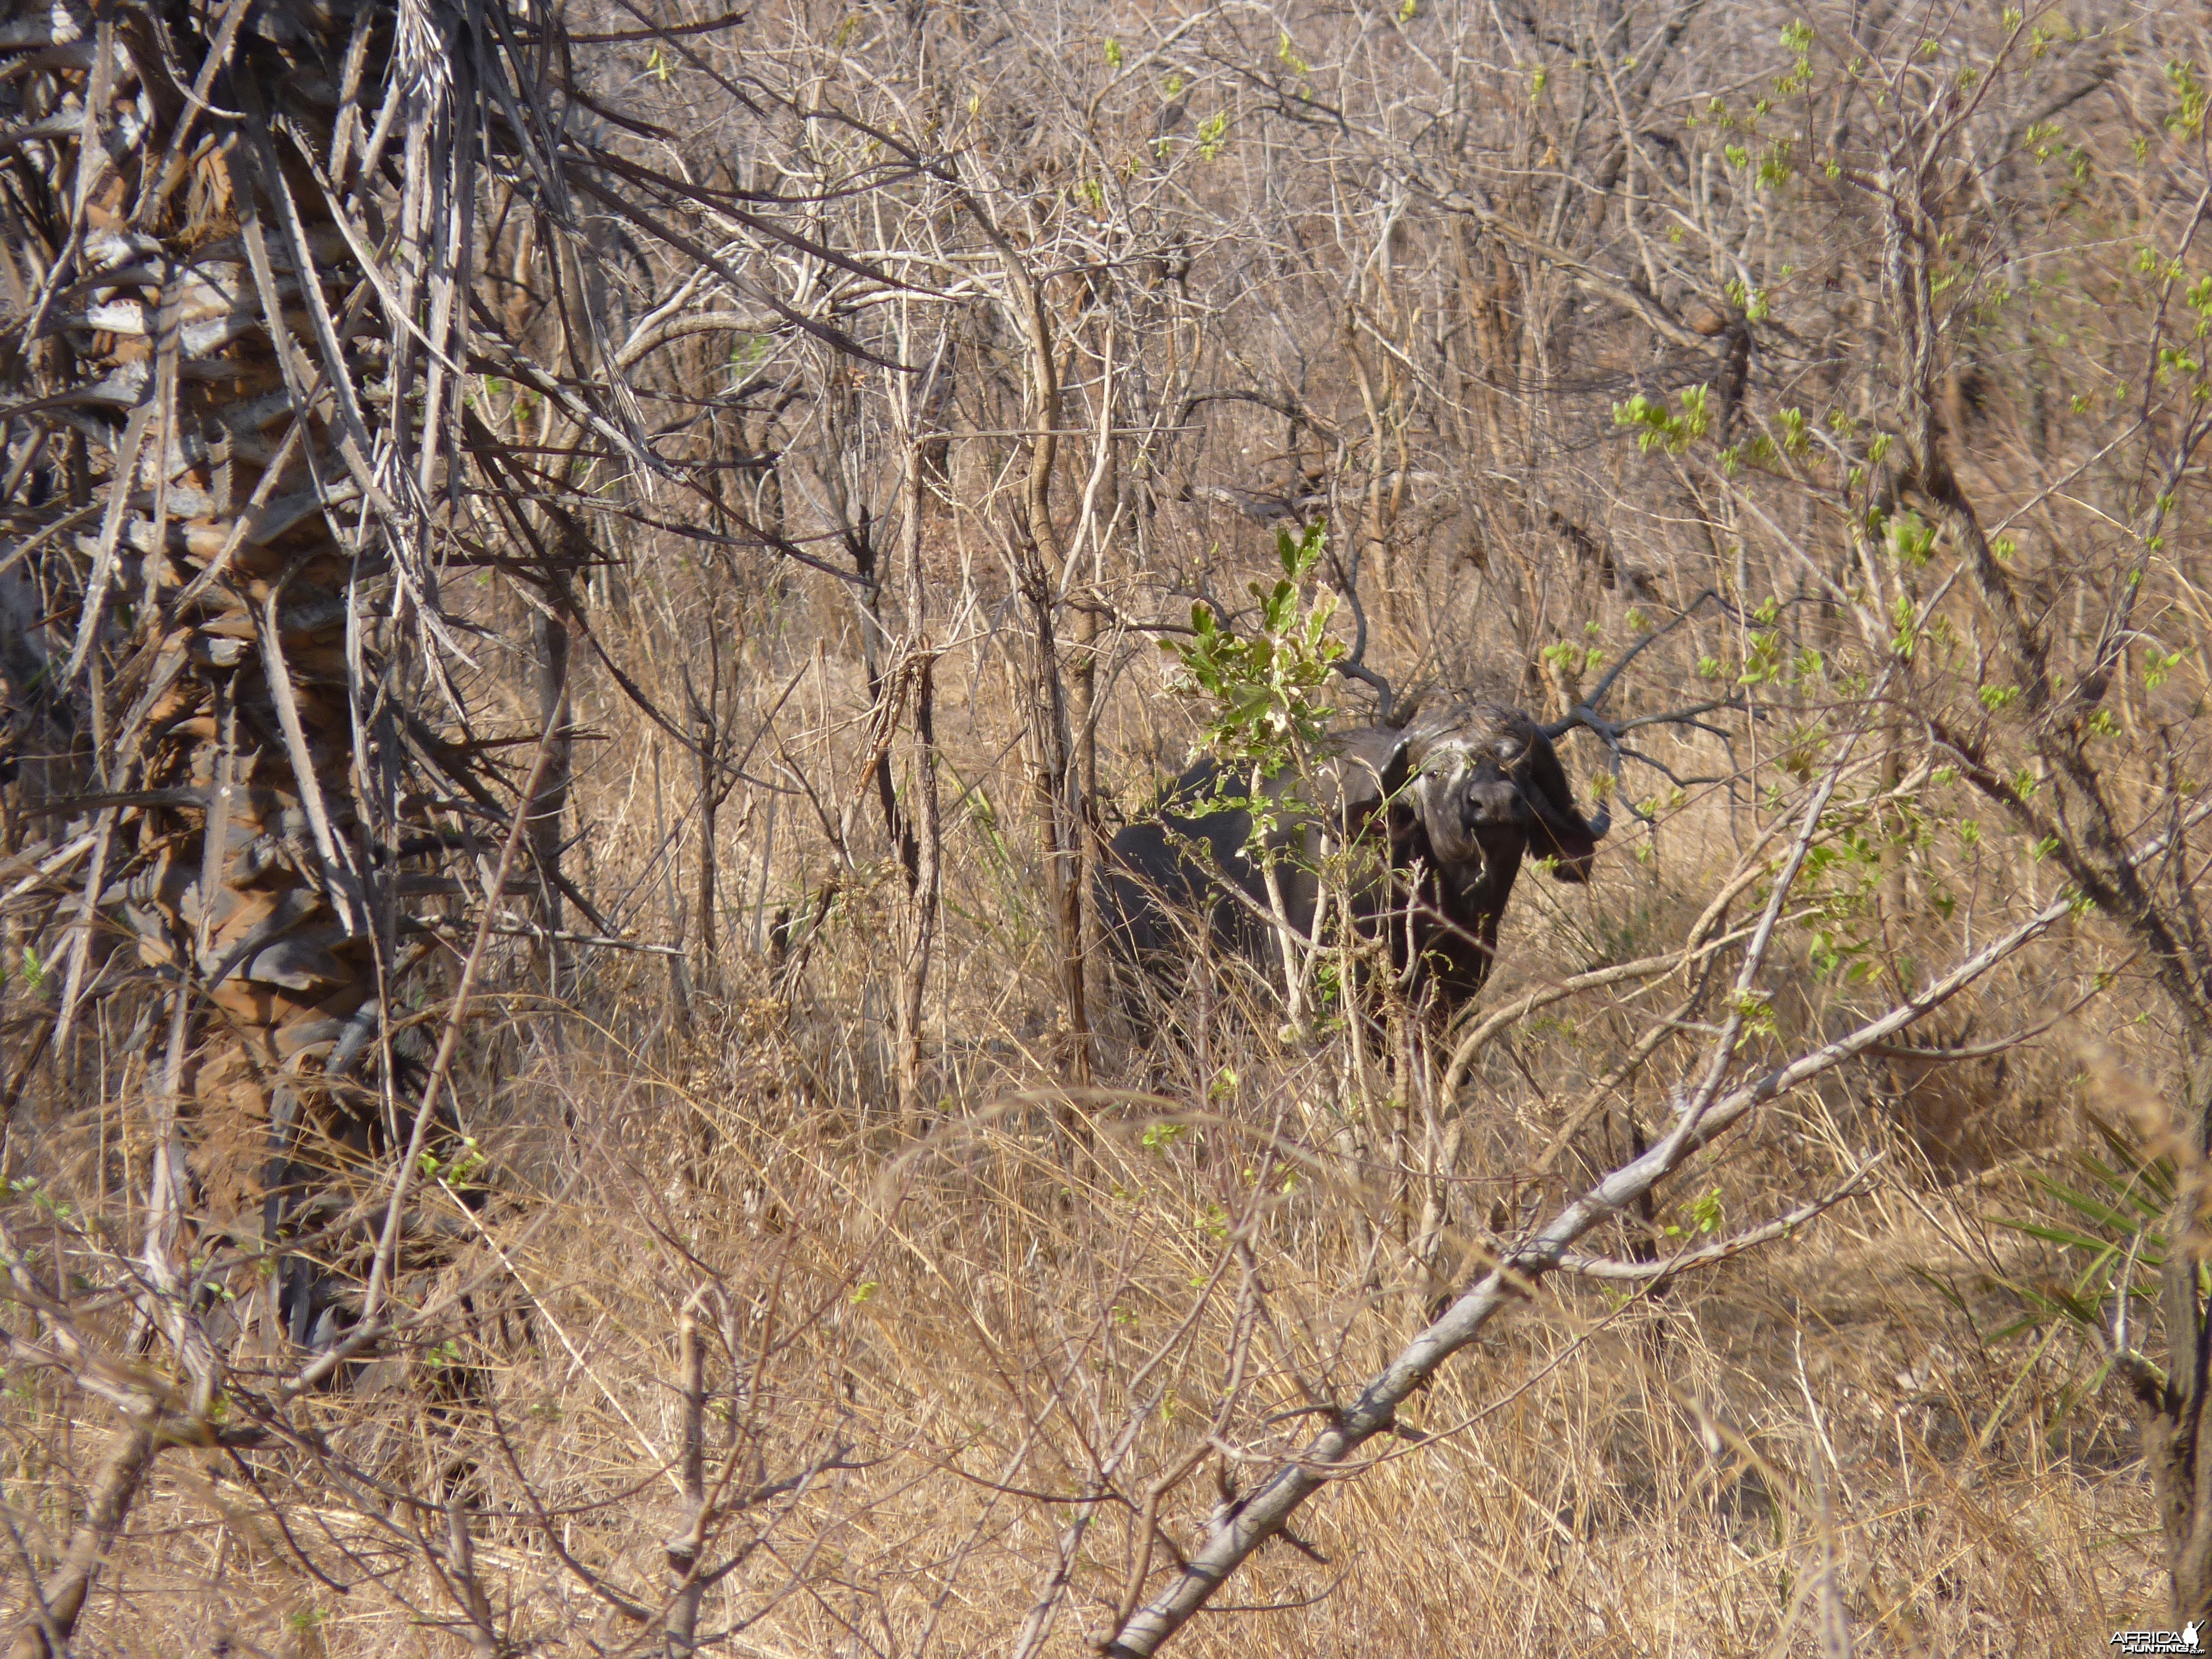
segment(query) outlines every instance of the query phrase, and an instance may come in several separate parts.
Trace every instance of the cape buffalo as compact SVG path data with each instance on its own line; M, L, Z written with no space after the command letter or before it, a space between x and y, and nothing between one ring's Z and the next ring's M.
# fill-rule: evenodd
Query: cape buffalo
M1292 927L1310 935L1317 906L1324 835L1343 853L1348 906L1361 937L1389 939L1392 962L1416 996L1430 991L1448 1008L1475 994L1491 972L1500 920L1526 853L1552 859L1557 880L1584 883L1610 816L1583 817L1548 737L1522 712L1488 704L1460 704L1419 717L1401 730L1370 726L1334 737L1301 775L1289 771L1262 786L1271 804L1266 845L1286 854L1276 865L1284 911ZM1101 918L1121 958L1155 968L1189 953L1189 924L1202 919L1219 944L1273 967L1279 963L1263 872L1249 848L1253 812L1240 805L1205 811L1208 798L1248 796L1249 787L1207 760L1189 770L1166 795L1156 817L1128 824L1113 838L1100 884Z

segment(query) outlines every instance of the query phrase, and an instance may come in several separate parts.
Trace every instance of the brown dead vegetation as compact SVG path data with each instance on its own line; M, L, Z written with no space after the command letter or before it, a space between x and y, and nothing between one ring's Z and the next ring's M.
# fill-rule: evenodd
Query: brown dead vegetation
M290 661L319 744L304 773L362 820L436 831L405 887L409 942L355 940L343 993L377 1013L376 1052L350 1090L257 1045L272 1008L188 1006L106 885L222 839L204 804L117 799L87 809L115 680L159 607L116 621L67 684L87 550L59 536L5 605L19 773L6 793L3 1515L17 1654L733 1653L745 1656L1211 1654L2081 1654L2212 1597L2187 1434L2212 1079L2212 959L2198 922L2204 719L2205 124L2212 40L2182 7L2013 14L1546 5L1528 19L1423 3L1381 11L799 8L774 20L572 11L574 149L548 161L613 198L554 213L506 175L477 180L477 356L424 535L450 555L436 627L380 629L380 684L423 720L404 806L372 802L339 735L373 690L340 651ZM1522 877L1481 998L1446 1030L1332 943L1295 1018L1262 970L1198 953L1172 991L1114 963L1085 901L1100 840L1186 763L1207 714L1164 658L1200 600L1248 634L1279 528L1328 521L1335 636L1396 690L1499 698L1553 721L1578 793L1608 796L1615 823L1586 889ZM40 425L35 370L9 361L9 549L115 488L115 456ZM1830 1053L1541 1260L1540 1231L1704 1110ZM1334 1443L1374 1379L1497 1277L1496 1305L1376 1428ZM2176 1194L2074 1246L2084 1156L2167 1160ZM1273 1481L1327 1464L1320 1491L1242 1551L1202 1611L1160 1615ZM286 1148L315 1201L279 1205L267 1159L277 1077L314 1103ZM20 62L25 108L101 86L74 39ZM279 1263L312 1266L328 1325L286 1322ZM106 813L119 852L103 876L59 859ZM1344 677L1328 694L1346 722L1373 718L1376 687ZM179 766L210 764L211 724L168 731ZM1913 999L2012 938L1930 1011ZM381 337L344 342L365 386Z

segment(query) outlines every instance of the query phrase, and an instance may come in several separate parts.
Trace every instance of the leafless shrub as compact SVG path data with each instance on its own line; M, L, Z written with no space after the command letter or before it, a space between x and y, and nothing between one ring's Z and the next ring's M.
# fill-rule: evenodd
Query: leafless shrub
M255 1046L286 1010L222 1015L137 939L206 931L153 873L228 844L196 788L255 748L225 738L219 664L191 659L209 723L158 728L168 769L106 770L188 570L103 571L96 514L163 523L137 452L222 407L67 402L149 354L75 307L161 303L61 279L73 233L80 134L173 122L152 13L9 19L3 587L15 773L4 798L5 1505L15 1651L967 1653L1642 1650L2075 1651L2212 1596L2194 1504L2208 971L2202 925L2206 33L2193 12L1547 6L1518 15L1422 2L1372 10L802 7L744 20L610 9L483 14L538 150L493 95L460 236L329 255L376 331L291 334L281 293L219 361L274 374L273 328L359 393L392 453L418 459L436 598L366 659L282 629L264 570L205 586L278 643L263 774L303 815L286 857L326 908L305 798L319 787L392 927L339 954L370 976L367 1083ZM1588 890L1523 882L1482 998L1448 1028L1397 1002L1350 939L1321 940L1312 1006L1199 951L1176 1003L1137 1020L1085 900L1101 839L1183 763L1196 726L1160 662L1197 599L1249 633L1278 530L1320 520L1343 641L1382 682L1527 706L1616 822ZM222 8L187 8L191 52L345 62L347 21L226 47ZM192 210L149 233L180 261L225 230L216 151L189 149ZM416 720L405 790L379 796L355 747L374 708ZM2088 1235L2066 1161L2089 1155L2138 1197ZM394 386L464 349L441 440ZM369 7L362 51L465 19ZM404 179L334 184L330 212L397 214ZM230 71L191 120L258 143ZM331 104L305 69L267 95L305 133ZM426 263L442 248L471 301L443 335ZM316 557L371 522L323 483ZM183 453L171 484L215 497L214 461ZM382 88L360 78L338 102L371 132ZM1332 690L1346 724L1374 717L1374 684ZM343 476L334 415L299 435ZM396 834L421 815L404 913Z

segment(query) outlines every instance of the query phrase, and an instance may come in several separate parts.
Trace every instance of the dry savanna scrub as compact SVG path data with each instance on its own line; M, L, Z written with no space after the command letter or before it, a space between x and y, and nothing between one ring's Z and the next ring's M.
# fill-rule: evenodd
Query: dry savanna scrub
M714 8L117 3L0 13L0 1595L8 1654L969 1656L2076 1655L2212 1617L2212 1518L2196 1428L2212 1374L2212 936L2205 924L2212 38L2197 8L1670 7L1148 8ZM1603 836L1589 873L1527 858L1479 990L1447 997L1349 915L1425 881L1391 816L1330 817L1335 748L1481 705L1526 711ZM1285 862L1227 925L1132 961L1101 877L1201 756ZM1305 933L1279 896L1291 877L1328 896Z

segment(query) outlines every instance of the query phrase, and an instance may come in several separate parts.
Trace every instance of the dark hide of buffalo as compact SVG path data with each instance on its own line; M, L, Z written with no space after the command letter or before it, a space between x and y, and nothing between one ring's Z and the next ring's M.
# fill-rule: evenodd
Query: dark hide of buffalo
M1479 991L1493 965L1498 924L1526 854L1552 859L1557 880L1584 883L1609 817L1583 817L1551 742L1523 712L1480 703L1439 709L1400 731L1367 727L1335 737L1303 778L1288 773L1262 787L1281 806L1268 844L1291 854L1277 866L1285 911L1296 930L1311 933L1325 838L1345 854L1346 898L1362 938L1389 939L1391 959L1410 994L1455 1006ZM1127 825L1113 838L1097 892L1101 919L1119 957L1162 972L1189 958L1195 925L1207 927L1219 947L1249 956L1273 975L1280 966L1262 872L1246 849L1252 815L1243 806L1204 811L1206 799L1249 792L1206 761L1180 779L1153 817Z

